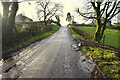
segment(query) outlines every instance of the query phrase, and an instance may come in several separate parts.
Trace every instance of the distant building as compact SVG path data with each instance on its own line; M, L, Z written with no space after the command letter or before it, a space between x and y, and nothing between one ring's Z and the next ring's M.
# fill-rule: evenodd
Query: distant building
M20 14L16 16L16 22L33 22L33 20L21 14Z
M118 23L114 23L114 25L119 26L120 26L120 22L116 22Z
M117 25L120 25L120 22L116 23L113 24Z

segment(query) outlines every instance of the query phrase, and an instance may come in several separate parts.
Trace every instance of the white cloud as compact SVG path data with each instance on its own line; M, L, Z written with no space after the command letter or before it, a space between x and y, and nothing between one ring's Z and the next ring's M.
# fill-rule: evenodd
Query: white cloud
M61 21L62 25L67 25L68 23L66 20L66 16L68 12L72 13L70 14L74 16L74 20L79 23L82 23L86 21L83 21L83 17L77 15L79 14L76 14L75 9L76 8L80 8L80 10L82 10L85 2L87 0L50 0L53 2L61 2L61 3L64 7L63 11L64 13L63 12L64 17L61 17ZM19 3L19 8L17 14L17 15L21 13L24 13L25 15L26 16L34 20L34 21L38 20L37 17L36 5L34 1L30 0L32 1L28 1L32 4L31 5L27 2L26 1L24 2ZM0 9L1 15L3 11L2 10L2 6L0 2Z
M21 13L22 13L26 16L34 20L37 20L37 15L36 6L35 2L31 2L30 1L31 5L27 2L23 2L19 4L19 8L17 14L17 15Z
M63 25L67 25L68 23L66 20L66 16L69 11L73 16L74 14L75 19L74 20L80 23L84 22L83 21L82 18L78 16L75 12L75 8L79 8L77 7L82 8L83 7L84 1L85 0L50 0L53 2L61 2L62 3L64 7L63 11L64 13L63 12L64 17L61 17L61 22ZM31 5L27 2L26 1L24 2L19 3L19 8L17 12L17 15L21 13L22 13L26 16L34 20L34 21L38 20L37 17L36 5L34 1L28 1L32 4ZM2 10L2 6L0 3L0 9L2 13L3 11Z

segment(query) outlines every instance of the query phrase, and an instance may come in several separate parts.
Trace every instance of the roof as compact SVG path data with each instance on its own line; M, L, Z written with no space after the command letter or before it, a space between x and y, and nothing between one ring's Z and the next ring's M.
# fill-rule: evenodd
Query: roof
M33 20L21 14L20 14L15 17L20 17L25 19L26 18L32 21L33 21Z

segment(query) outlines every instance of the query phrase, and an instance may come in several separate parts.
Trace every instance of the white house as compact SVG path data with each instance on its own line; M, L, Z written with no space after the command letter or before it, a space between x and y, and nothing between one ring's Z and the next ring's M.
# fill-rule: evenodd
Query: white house
M15 20L17 21L15 22L33 22L33 20L27 17L22 15L23 14L18 14L20 15L17 15Z

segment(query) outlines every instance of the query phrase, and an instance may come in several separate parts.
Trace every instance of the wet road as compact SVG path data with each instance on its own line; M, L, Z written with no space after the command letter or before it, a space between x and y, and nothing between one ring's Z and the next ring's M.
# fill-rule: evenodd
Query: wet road
M19 52L19 55L17 55L9 60L11 62L6 61L6 64L4 64L4 68L10 66L8 67L13 66L9 71L5 71L5 72L3 75L4 78L9 77L26 78L89 78L90 76L90 72L83 69L84 68L80 66L80 54L75 51L75 50L70 46L74 44L74 42L71 35L68 27L61 27L60 30L53 35L45 39L34 44L33 44L25 49Z

